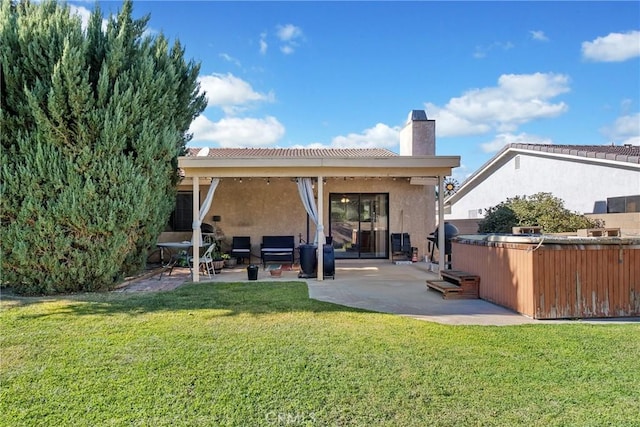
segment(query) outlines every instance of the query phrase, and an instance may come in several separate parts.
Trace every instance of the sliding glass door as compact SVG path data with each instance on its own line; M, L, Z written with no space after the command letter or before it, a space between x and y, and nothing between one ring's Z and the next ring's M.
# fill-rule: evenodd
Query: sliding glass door
M388 243L389 239L388 228L388 193L331 193L330 198L330 234L333 242L335 258L388 258Z

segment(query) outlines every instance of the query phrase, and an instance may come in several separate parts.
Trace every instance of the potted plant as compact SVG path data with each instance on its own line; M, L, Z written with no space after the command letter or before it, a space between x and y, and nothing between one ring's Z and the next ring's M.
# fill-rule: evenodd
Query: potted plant
M212 255L212 261L215 273L219 273L222 269L224 266L224 256L227 254L224 254L220 251L219 246L216 245L216 248L213 250Z
M224 266L228 268L235 267L237 263L237 259L232 257L228 254L227 255L226 253L222 255L222 257L224 261Z
M189 256L187 252L187 251L182 250L179 254L173 256L176 258L175 265L179 267L189 267Z

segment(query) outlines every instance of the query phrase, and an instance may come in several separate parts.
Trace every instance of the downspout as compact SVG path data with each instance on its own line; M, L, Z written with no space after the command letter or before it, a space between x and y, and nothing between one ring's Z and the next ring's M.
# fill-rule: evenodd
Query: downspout
M441 271L446 269L445 258L445 252L446 248L445 243L444 211L444 180L442 176L438 176L438 230L439 266L439 270Z
M199 177L195 176L193 179L193 204L192 241L193 247L192 254L193 258L192 269L192 278L193 282L199 282L199 260L200 244L201 228L199 218L199 212L200 208L199 199Z

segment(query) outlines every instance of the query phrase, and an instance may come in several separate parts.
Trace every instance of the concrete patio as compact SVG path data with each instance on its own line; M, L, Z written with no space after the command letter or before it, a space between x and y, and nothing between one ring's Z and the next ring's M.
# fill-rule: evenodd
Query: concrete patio
M446 324L471 325L513 325L537 322L536 321L504 308L480 299L468 300L444 300L439 292L427 289L425 282L430 278L437 278L437 274L429 271L427 263L397 264L384 260L377 261L367 260L337 260L335 279L328 278L321 282L316 279L298 279L298 270L283 271L281 277L272 277L269 271L260 267L258 274L258 282L284 281L304 281L308 284L310 298L346 306L399 315ZM171 275L165 273L160 280L158 275L135 280L120 288L118 292L164 291L173 289L190 280L189 270L185 268L175 268ZM249 281L245 265L229 269L223 269L221 273L211 277L201 276L201 284L206 285L218 282L240 282Z

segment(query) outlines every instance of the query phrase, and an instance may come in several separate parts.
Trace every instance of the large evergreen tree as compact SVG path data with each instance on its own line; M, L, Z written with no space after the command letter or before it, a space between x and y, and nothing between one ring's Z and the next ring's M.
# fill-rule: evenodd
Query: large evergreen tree
M3 0L0 12L1 172L2 284L23 293L49 293L109 289L125 275L141 269L148 249L163 229L174 206L178 156L184 153L190 123L207 105L197 81L199 64L184 59L184 50L177 41L171 48L164 35L144 36L149 17L132 19L132 1L126 0L117 16L110 16L104 30L102 15L97 5L86 28L67 6L50 0L39 2Z

